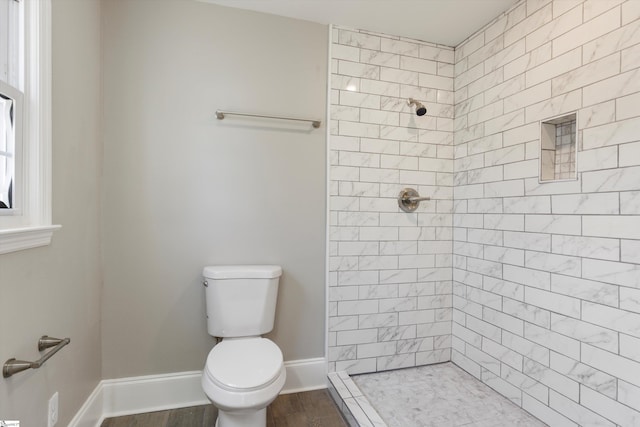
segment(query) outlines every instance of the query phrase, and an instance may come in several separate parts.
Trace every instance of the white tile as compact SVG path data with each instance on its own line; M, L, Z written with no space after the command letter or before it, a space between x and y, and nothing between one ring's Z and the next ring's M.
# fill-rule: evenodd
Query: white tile
M601 125L615 121L616 115L616 102L612 100L598 104L587 106L579 110L577 129L583 129Z
M640 290L636 289L626 288L622 287L624 288L620 288L620 308L626 310L635 312L640 314Z
M572 30L558 37L553 40L553 47L554 57L582 45L587 42L595 39L606 34L620 26L621 14L620 8L615 8L603 14L602 14Z
M525 324L524 333L524 337L538 344L572 358L578 360L580 356L580 343L579 341L551 331L531 324Z
M523 373L531 377L552 389L568 397L572 400L576 402L579 400L579 384L571 379L554 371L543 365L531 360L524 360Z
M560 313L570 317L579 318L580 316L580 300L570 297L549 292L544 290L533 288L525 288L525 303L556 313ZM552 325L552 330L556 330Z
M332 58L345 60L350 61L359 62L360 49L357 47L345 45L338 44L334 43L331 47Z
M619 167L633 166L640 165L640 142L634 142L636 143L623 144L619 146Z
M551 195L556 194L579 193L581 192L580 181L550 182L540 183L537 178L525 179L525 191L526 195ZM584 192L588 192L586 189Z
M598 303L616 306L618 301L618 287L609 284L561 275L555 274L551 274L551 291Z
M578 339L582 342L613 352L618 352L618 333L610 329L606 329L592 324L560 315L552 314L551 319L551 330L555 331L573 338Z
M621 71L624 72L631 70L640 66L640 43L622 51L621 56L622 56L621 63ZM636 30L638 30L638 26L631 26ZM633 39L635 40L636 35Z
M494 358L479 350L472 346L467 346L465 354L468 358L498 376L500 372L500 361Z
M382 67L380 70L380 74L379 76L380 80L404 84L417 86L419 81L419 73L412 71L401 70L393 68Z
M523 335L523 328L525 322L510 315L505 313L484 307L483 312L483 319L491 325L499 328L505 331L508 331L517 335ZM484 335L490 338L496 340L495 336L489 335Z
M541 420L550 425L560 427L578 427L578 425L548 407L525 393L523 396L523 408Z
M467 316L467 327L471 330L487 338L491 339L495 341L500 341L501 332L501 328L496 326L492 324L476 318L472 316Z
M502 344L507 347L525 356L530 359L547 366L549 365L550 352L548 348L508 332L503 331L502 338Z
M349 136L375 138L379 137L380 133L380 129L379 125L375 124L368 124L358 123L347 121L339 121L339 131L340 135Z
M381 38L380 50L385 52L389 52L398 54L402 55L406 55L415 57L419 57L420 48L420 44L400 40L396 40L387 38Z
M618 394L619 396L618 400L622 403L635 409L635 410L640 412L640 388L628 383L623 381L619 381L618 386Z
M361 344L362 343L372 343L376 342L377 336L377 329L363 329L365 330L342 331L337 332L337 345Z
M560 254L602 259L607 260L618 261L620 256L620 241L616 239L593 238L589 237L556 235L552 235L552 252Z
M509 281L535 287L536 288L550 290L550 273L546 272L513 266L504 264L503 267L503 278Z
M552 196L553 214L595 214L610 215L619 213L618 200L618 195L615 193L603 193L597 194L566 195L556 195Z
M338 63L338 74L355 77L360 77L364 78L377 80L380 76L380 67L366 64L355 63L355 62L339 60Z
M582 405L597 413L606 414L607 417L619 425L624 426L634 426L640 424L640 412L636 411L631 408L619 403L614 400L609 398L586 387L581 387L581 401Z
M577 110L582 107L582 89L578 89L573 91L558 95L544 101L526 107L526 123L534 122L563 114L563 113Z
M540 233L550 233L559 234L580 235L581 233L581 219L579 216L563 215L526 215L525 224L525 230L529 232Z
M549 311L536 306L507 298L504 298L503 305L503 311L506 313L518 318L545 328L549 328L550 326L551 313ZM533 288L526 288L527 290Z
M640 18L640 7L637 3L632 1L633 2L628 2L622 5L622 24L624 25L629 23Z
M526 3L521 3L516 7L512 8L509 13L500 17L486 27L485 32L485 40L489 41L502 34L508 29L512 27L526 17Z
M549 42L514 60L504 65L504 79L506 80L523 73L550 60L552 55L551 43Z
M588 21L607 11L624 2L626 0L611 0L599 1L590 0L585 3L584 8L584 20Z
M361 47L369 49L379 50L381 41L380 37L370 35L352 31L348 30L339 29L338 34L338 43L351 46Z
M550 407L571 420L575 422L580 426L591 426L614 427L617 425L578 404L559 393L551 391L549 398L549 405Z
M635 361L640 362L640 339L624 334L620 334L620 340L619 354L624 357L631 359Z
M633 313L607 306L586 302L582 302L582 319L588 322L595 323L610 329L631 335L636 337L640 337L640 314Z
M365 93L383 96L393 96L398 97L400 92L400 85L396 83L384 82L376 80L360 79L360 83L359 88L360 92Z
M521 109L540 102L546 100L551 97L552 90L551 81L544 81L540 83L527 88L505 98L504 101L504 109L505 113Z
M637 178L640 171L640 167L629 167L625 168L621 168L608 170L589 172L582 173L582 186L584 192L626 191L627 190L640 190L640 182Z
M583 145L584 149L588 149L627 143L637 141L640 130L640 118L634 118L590 128L583 131Z
M513 231L524 231L524 215L512 214L505 215L486 214L484 217L484 229L493 229Z
M583 106L591 105L611 100L640 91L640 82L637 80L640 75L640 69L634 68L617 76L592 84L583 88Z
M504 246L508 247L540 251L549 252L551 251L551 236L548 234L536 233L506 232L504 232Z
M362 63L377 65L388 67L398 68L400 61L399 55L388 53L383 52L376 50L360 49L360 55L359 62Z
M619 98L616 101L616 120L622 120L638 116L640 116L640 93L636 93L634 94Z
M509 383L514 385L523 392L537 399L542 402L547 402L549 391L548 387L514 369L508 366L503 366L502 369L501 376Z
M524 183L522 180L513 180L509 181L505 181L501 182L491 183L484 184L484 197L509 197L524 196L525 192Z
M567 12L558 16L557 11L559 4L564 4L568 3L573 6L575 3L565 1L561 2L553 2L553 8L554 20L537 28L537 29L526 36L527 50L531 50L554 39L571 29L576 27L582 23L582 6L574 7Z
M581 49L579 48L567 52L526 72L526 83L527 87L531 87L545 81L577 68L581 66L582 62L581 53Z
M551 352L550 363L550 368L556 371L607 396L615 398L616 396L617 379L594 368L567 357L555 352Z
M506 30L504 34L505 40L505 45L509 45L514 42L522 38L537 28L552 20L552 8L550 4L533 14L527 13L527 18L522 20L511 28Z
M619 216L600 215L596 216L585 216L583 219L583 234L586 236L592 236L616 238L640 239L640 227L638 227L640 219L640 215L628 216Z
M640 288L640 275L638 274L640 270L640 266L636 264L623 263L597 260L591 259L583 259L583 277L585 278L629 287Z
M610 147L597 148L597 149L581 151L579 155L578 168L578 172L617 168L618 164L618 146L608 146Z

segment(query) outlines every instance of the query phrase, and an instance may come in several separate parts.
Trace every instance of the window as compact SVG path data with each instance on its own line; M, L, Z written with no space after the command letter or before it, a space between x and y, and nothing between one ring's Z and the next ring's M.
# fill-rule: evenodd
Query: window
M21 118L22 110L23 82L21 78L21 45L23 45L23 39L21 35L22 7L19 1L13 0L0 0L0 209L14 209L13 190L13 185L15 177L16 149L22 146L22 127ZM9 211L0 211L6 215Z
M0 0L0 254L49 244L53 231L60 227L51 225L51 47L50 15L51 0Z

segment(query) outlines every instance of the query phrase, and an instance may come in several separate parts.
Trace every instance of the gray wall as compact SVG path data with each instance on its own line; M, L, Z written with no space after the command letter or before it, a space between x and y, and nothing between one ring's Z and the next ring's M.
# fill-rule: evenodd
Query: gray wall
M189 1L112 0L103 2L104 36L104 211L103 378L113 378L201 369L214 340L206 332L204 294L200 276L203 266L214 264L273 263L283 267L275 331L270 335L283 351L286 361L324 356L325 162L325 124L319 129L283 122L235 119L215 120L215 109L250 111L324 119L326 107L327 27L312 23Z
M100 109L100 2L96 0L54 0L53 8L53 222L64 227L54 234L52 246L0 255L0 362L10 358L37 359L40 355L36 348L37 339L44 334L71 338L71 343L39 370L25 372L8 379L0 379L0 419L19 419L24 426L45 426L48 400L55 391L59 392L60 405L59 426L66 425L96 386L101 377L100 316L100 298L101 276L99 246L100 172L101 166Z

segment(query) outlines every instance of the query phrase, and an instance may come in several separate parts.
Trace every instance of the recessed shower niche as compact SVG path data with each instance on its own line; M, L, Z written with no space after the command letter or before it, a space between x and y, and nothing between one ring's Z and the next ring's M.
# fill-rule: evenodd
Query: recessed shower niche
M568 180L573 180L577 179L577 169L576 165L577 155L577 130L576 126L577 118L576 112L547 120L541 122L540 153L540 159L539 180L542 182Z

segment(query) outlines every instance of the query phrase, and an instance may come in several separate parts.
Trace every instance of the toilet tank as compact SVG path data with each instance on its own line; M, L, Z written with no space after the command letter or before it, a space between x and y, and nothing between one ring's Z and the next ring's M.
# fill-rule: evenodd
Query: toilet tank
M279 279L282 273L281 267L274 265L237 265L233 266L209 266L204 268L206 307L208 333L213 336L226 338L235 337L258 336L269 332L273 329L275 313Z

